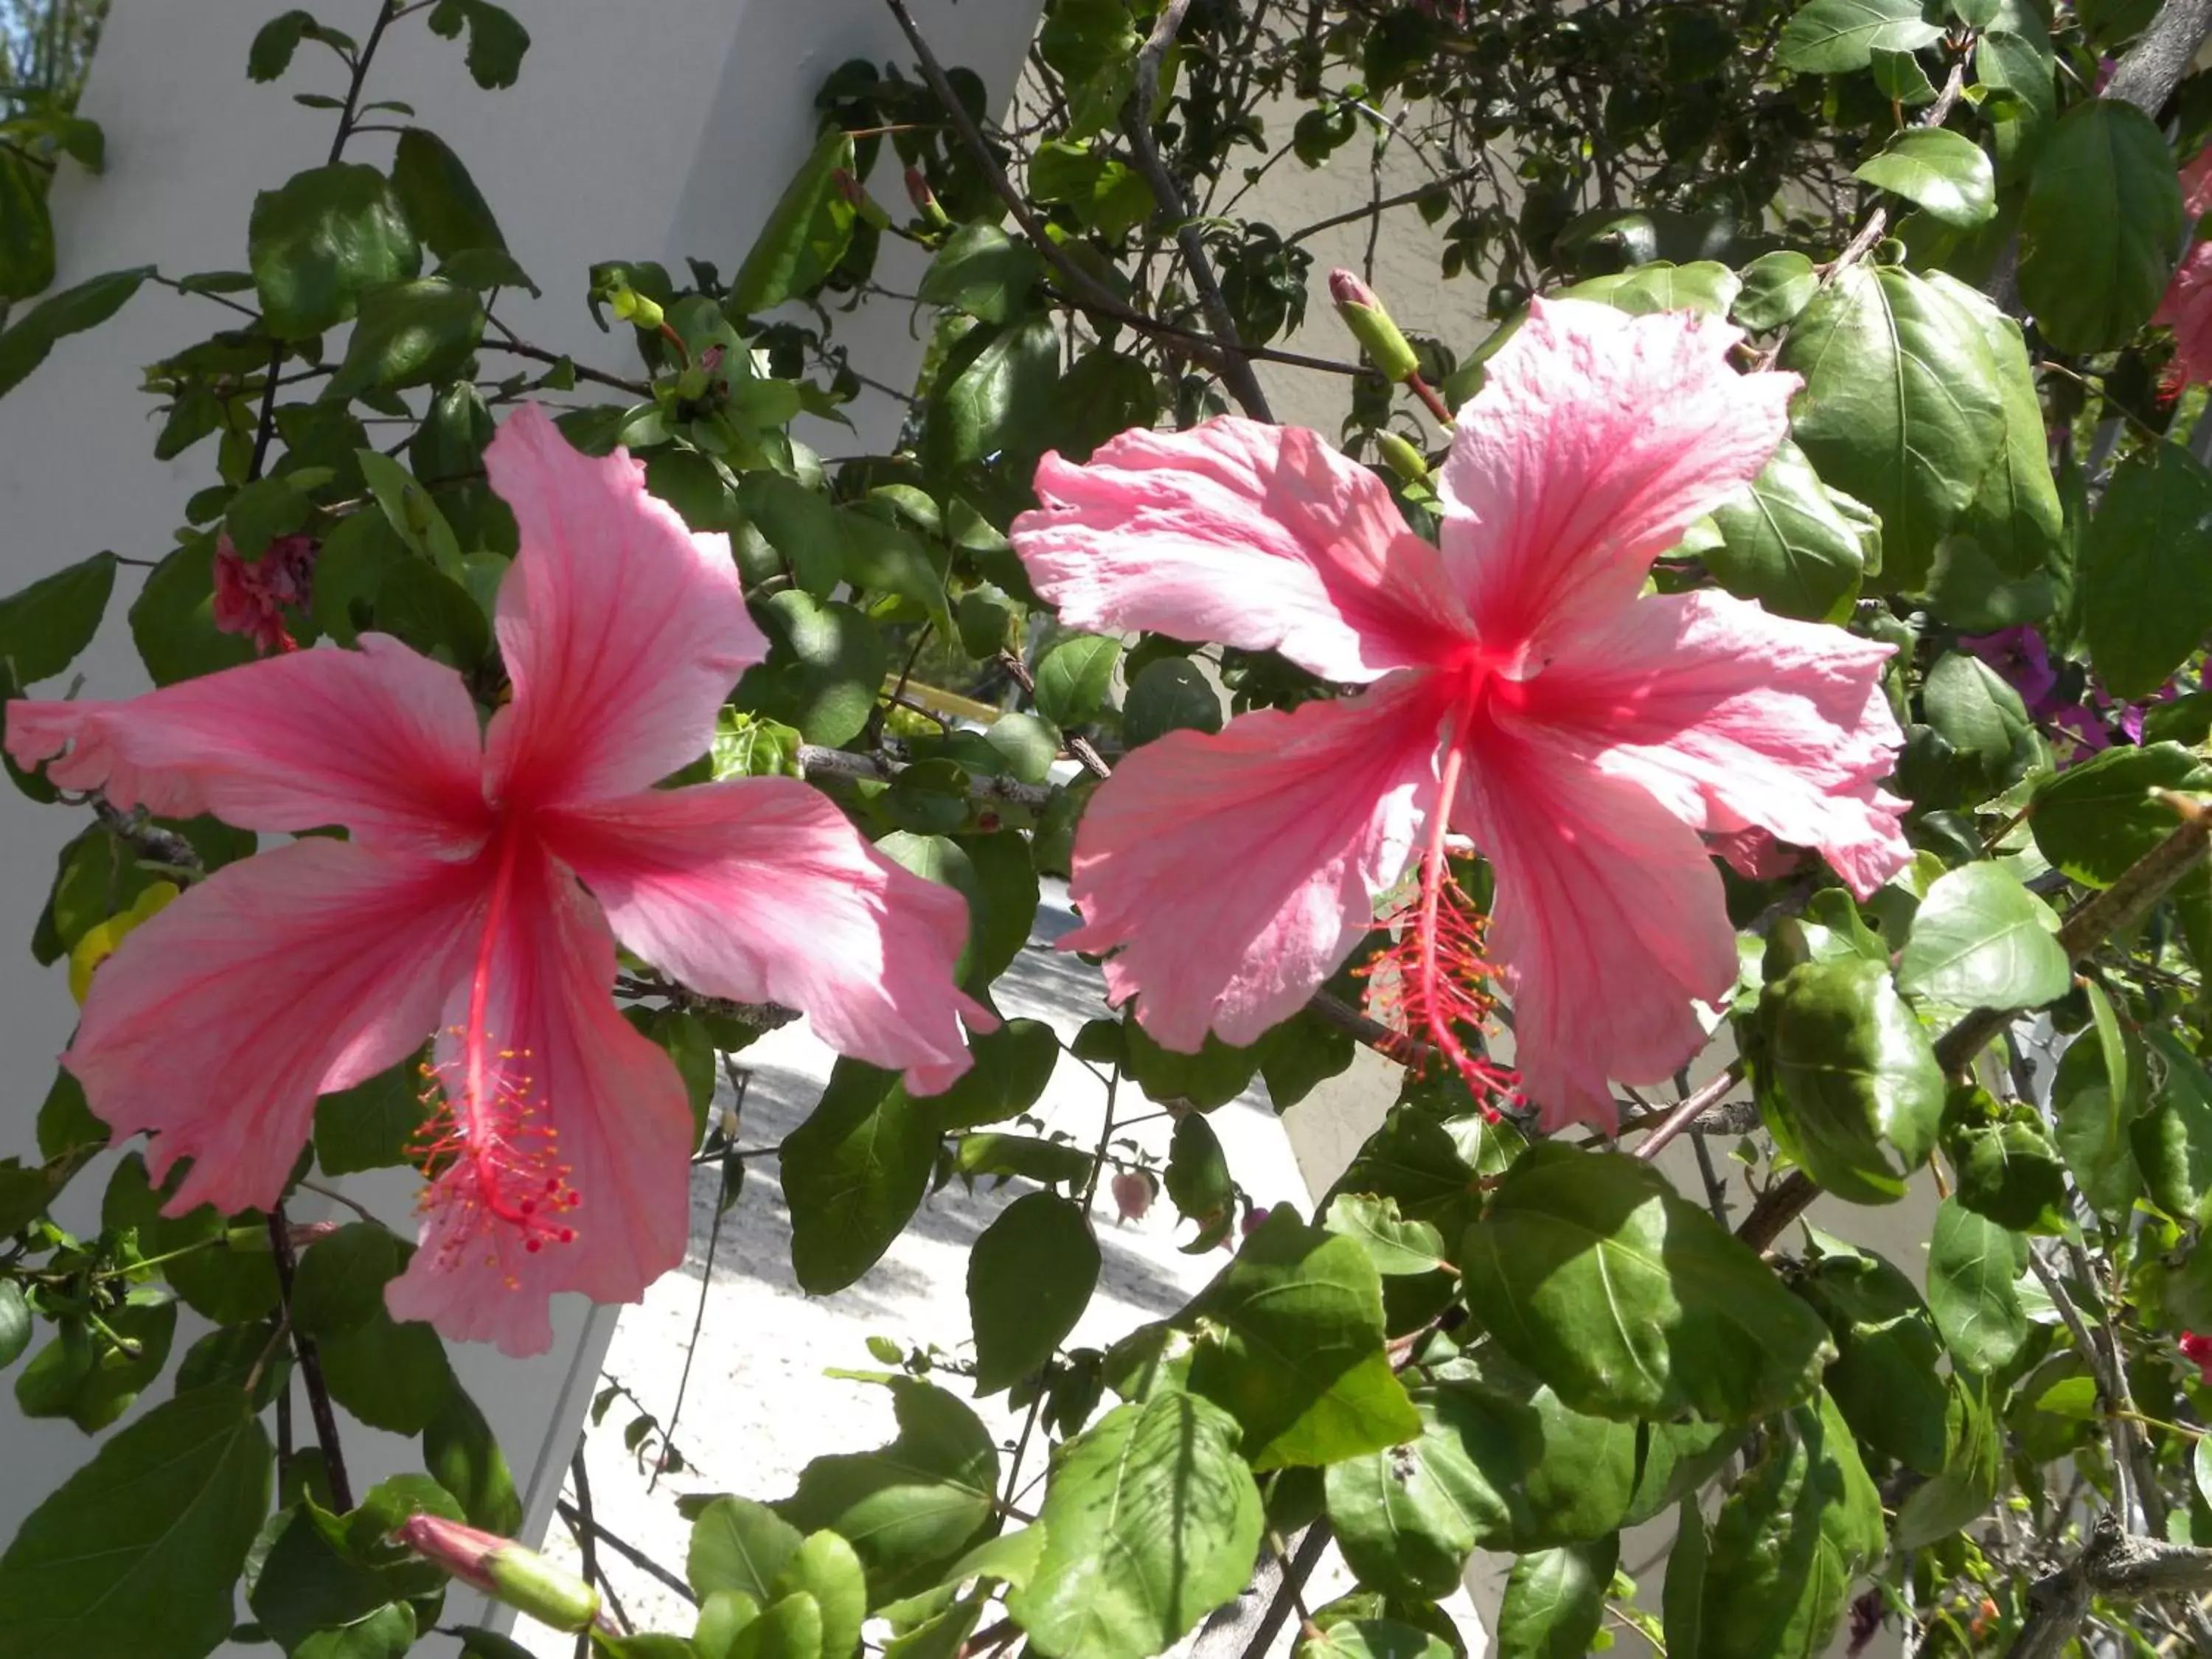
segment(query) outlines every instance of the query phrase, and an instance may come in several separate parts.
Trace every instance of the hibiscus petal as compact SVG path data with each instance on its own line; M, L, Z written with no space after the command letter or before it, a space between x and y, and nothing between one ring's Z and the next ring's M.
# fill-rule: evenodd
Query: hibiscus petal
M1275 648L1317 674L1345 683L1370 682L1392 669L1431 662L1450 635L1466 635L1468 624L1434 550L1407 528L1382 482L1309 431L1222 416L1179 434L1132 430L1103 446L1085 465L1046 455L1034 483L1042 507L1015 520L1011 537L1036 587L1070 627L1114 631L1144 629L1251 649Z
M767 654L765 640L747 613L726 535L693 535L673 509L646 492L643 466L623 452L601 459L579 454L539 409L525 404L505 421L484 456L492 484L517 516L521 549L500 592L496 629L514 698L492 723L489 751L495 794L503 801L542 805L565 799L600 800L639 790L699 756L710 742L717 712L740 673Z
M988 1011L958 991L953 971L967 936L966 903L956 891L915 875L878 853L827 798L797 780L759 778L655 792L547 815L546 835L592 889L624 945L695 990L747 1003L775 1002L802 1010L822 1040L841 1053L905 1073L910 1090L925 1095L946 1089L972 1062L961 1037L961 1018L980 1031L997 1024Z
M194 1162L168 1210L174 1214L209 1201L227 1212L270 1206L279 1196L308 1133L317 1095L349 1087L404 1058L422 1043L463 965L470 921L482 893L471 865L392 858L356 844L311 837L222 868L137 928L96 973L64 1065L82 1082L89 1107L120 1134L155 1131L149 1158L158 1179L181 1157Z
M1231 1043L1246 1043L1300 1008L1373 926L1373 899L1403 873L1437 787L1439 704L1429 675L1397 676L1354 700L1309 702L1289 713L1265 709L1235 718L1218 735L1176 732L1131 753L1091 802L1079 832L1069 890L1085 925L1060 939L1061 948L1099 951L1121 947L1104 963L1110 1001L1136 997L1143 1025L1164 1048L1194 1052L1210 1030Z
M1638 600L1607 627L1577 639L1528 684L1531 710L1611 773L1638 781L1690 825L1724 835L1753 825L1790 844L1818 848L1862 898L1908 863L1911 854L1898 823L1905 804L1881 791L1903 739L1879 678L1892 647L1857 638L1836 627L1774 617L1753 603L1706 592Z
M1586 762L1543 742L1487 724L1476 727L1453 822L1468 832L1495 868L1497 894L1488 944L1511 992L1516 1065L1548 1129L1580 1119L1610 1132L1618 1121L1607 1082L1654 1083L1674 1074L1705 1042L1692 1001L1715 1001L1730 988L1739 965L1720 880L1696 835L1638 785L1606 775Z
M460 675L383 635L364 634L358 651L319 648L250 664L118 702L9 702L7 750L21 766L49 760L48 777L64 789L100 789L113 805L180 818L210 812L243 829L288 832L343 823L361 843L396 851L451 851L480 839L485 820L480 741L474 705Z
M682 1261L689 1234L693 1120L681 1079L665 1053L629 1025L611 1003L615 943L602 915L569 874L533 848L516 857L509 899L478 957L487 969L486 1024L507 1070L487 1091L490 1108L466 1126L473 1148L487 1146L522 1200L531 1176L566 1184L575 1202L541 1208L546 1224L536 1231L486 1211L483 1189L460 1180L471 1159L465 1156L425 1191L417 1252L386 1294L394 1318L429 1322L451 1340L492 1341L511 1356L544 1352L552 1340L548 1297L571 1290L607 1304L638 1300L649 1283ZM438 1057L450 1099L457 1085L471 987L464 985L451 998Z
M1736 374L1723 360L1741 331L1710 317L1680 312L1634 317L1589 301L1533 301L1522 325L1489 362L1483 390L1462 411L1439 489L1447 509L1442 536L1444 558L1488 647L1503 653L1523 647L1539 663L1559 635L1624 605L1638 593L1650 561L1679 540L1685 528L1757 476L1787 430L1786 404L1800 382L1790 374Z

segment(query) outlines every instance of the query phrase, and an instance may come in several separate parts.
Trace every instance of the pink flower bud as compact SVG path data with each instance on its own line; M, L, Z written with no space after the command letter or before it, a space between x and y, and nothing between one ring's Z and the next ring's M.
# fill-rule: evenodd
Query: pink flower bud
M584 1581L510 1540L428 1513L416 1513L402 1525L397 1536L412 1550L454 1577L558 1631L580 1632L598 1620L601 1604L598 1591Z
M2200 1371L2200 1380L2206 1387L2212 1387L2212 1337L2191 1333L2184 1333L2178 1345L2183 1358L2197 1366Z
M1329 279L1330 294L1340 316L1377 370L1393 383L1403 383L1419 374L1419 359L1374 292L1358 276L1345 269L1333 270Z
M1148 1212L1155 1195L1154 1182L1149 1175L1142 1171L1125 1170L1115 1175L1109 1184L1121 1221L1126 1222L1141 1219Z

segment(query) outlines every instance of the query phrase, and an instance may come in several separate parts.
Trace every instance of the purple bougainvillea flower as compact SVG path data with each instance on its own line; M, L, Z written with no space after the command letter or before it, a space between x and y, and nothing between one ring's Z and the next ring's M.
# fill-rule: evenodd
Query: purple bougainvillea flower
M2031 714L2039 719L2047 717L2056 707L2057 675L2040 634L2032 626L2021 625L1984 635L1962 636L1958 643L1999 673L2016 691Z
M692 1119L673 1063L612 1006L616 939L704 994L798 1006L834 1048L903 1073L917 1093L943 1090L970 1064L959 1027L996 1024L953 982L966 928L963 901L882 858L830 801L795 779L744 779L663 790L652 786L707 748L723 697L765 645L745 609L725 537L696 535L647 490L637 462L579 456L539 410L512 415L485 456L491 482L517 515L522 545L499 595L496 629L514 695L483 732L462 676L386 636L364 634L360 651L301 650L118 702L10 702L6 747L20 764L49 760L52 781L167 816L212 813L246 829L293 832L342 824L350 839L306 838L220 870L136 931L96 975L64 1063L118 1132L150 1131L153 1172L192 1160L169 1212L210 1202L229 1212L276 1203L310 1128L315 1100L401 1061L435 1030L419 1251L386 1293L392 1314L522 1354L548 1346L551 1292L627 1301L683 1258Z
M1540 301L1490 363L1484 391L1462 413L1442 478L1442 549L1409 531L1381 482L1309 432L1221 418L1185 434L1125 433L1079 466L1048 455L1036 478L1042 507L1016 520L1012 538L1036 585L1073 627L1157 631L1283 654L1361 695L1240 715L1217 735L1178 731L1133 751L1097 793L1079 829L1070 886L1085 922L1062 945L1106 953L1109 988L1166 1048L1194 1051L1209 1032L1244 1043L1297 1010L1374 926L1374 902L1419 858L1421 889L1401 927L1397 1014L1486 1092L1507 1084L1459 1035L1490 1007L1484 981L1495 973L1511 994L1522 1085L1549 1121L1614 1122L1608 1082L1668 1077L1704 1041L1692 1004L1723 995L1738 973L1735 939L1702 836L1758 830L1819 850L1863 895L1906 861L1898 800L1881 791L1901 736L1877 681L1889 647L1711 592L1639 598L1650 561L1760 470L1783 435L1795 376L1728 368L1738 331L1714 319ZM1447 830L1468 836L1496 871L1494 924L1474 913L1447 866Z

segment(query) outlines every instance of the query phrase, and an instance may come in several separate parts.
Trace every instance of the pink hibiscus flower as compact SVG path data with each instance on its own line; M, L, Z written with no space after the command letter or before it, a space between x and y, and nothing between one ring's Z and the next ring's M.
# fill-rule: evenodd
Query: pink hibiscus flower
M260 656L295 651L300 647L284 624L284 609L306 607L313 597L313 574L319 544L309 537L296 535L277 538L256 561L248 561L237 552L227 533L219 536L212 566L213 592L210 618L219 630L250 638Z
M2175 336L2177 351L2165 379L2176 395L2191 383L2212 382L2212 241L2195 241L2189 248L2151 320L2172 327ZM2203 151L2180 175L2186 213L2192 224L2212 209L2212 148Z
M1692 1003L1722 997L1738 972L1734 936L1701 834L1757 830L1820 851L1861 895L1906 861L1897 800L1879 790L1901 735L1877 683L1888 647L1711 592L1638 598L1650 560L1758 472L1784 434L1794 376L1730 372L1723 358L1740 334L1714 319L1538 301L1462 416L1442 477L1442 550L1407 529L1380 481L1308 432L1221 418L1186 434L1125 433L1079 467L1048 455L1036 477L1042 507L1016 520L1013 539L1036 586L1075 628L1151 630L1283 654L1361 695L1238 716L1217 736L1181 731L1133 752L1097 795L1079 829L1071 889L1085 922L1062 945L1106 953L1109 988L1170 1049L1196 1050L1209 1030L1243 1044L1297 1011L1374 925L1373 902L1419 856L1422 881L1396 956L1401 1017L1447 1054L1480 1094L1509 1084L1460 1036L1488 1010L1492 973L1510 991L1521 1080L1548 1124L1615 1121L1607 1083L1666 1078L1703 1043ZM1447 830L1468 836L1497 875L1493 917L1474 915L1446 862Z
M518 517L522 546L500 594L495 627L514 695L483 733L462 676L383 635L363 635L360 651L299 651L117 702L10 702L6 744L20 764L48 759L53 782L169 816L208 813L262 832L343 825L351 839L307 838L222 869L138 929L97 974L64 1063L118 1132L151 1131L154 1173L193 1160L168 1209L268 1207L282 1195L319 1094L344 1089L402 1060L436 1027L419 1251L386 1293L392 1313L520 1355L548 1346L552 1291L630 1301L684 1253L692 1118L673 1063L619 1016L610 998L617 940L704 994L799 1007L837 1050L904 1073L917 1093L943 1090L970 1064L958 1026L996 1024L952 980L966 932L963 901L882 858L829 800L795 779L749 778L664 791L651 786L704 750L732 683L764 653L723 536L696 536L646 490L637 462L580 457L541 412L525 407L507 420L485 457L491 481Z

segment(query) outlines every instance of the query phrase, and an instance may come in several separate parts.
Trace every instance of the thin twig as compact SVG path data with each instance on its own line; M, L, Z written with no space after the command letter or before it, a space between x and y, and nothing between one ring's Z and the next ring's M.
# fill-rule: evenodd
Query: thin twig
M294 1323L292 1327L293 1346L322 1453L331 1494L337 1512L350 1512L354 1504L332 1407L315 1342ZM280 1316L289 1323L295 1262L283 1206L281 1202L270 1210L267 1224L278 1279Z
M809 779L836 777L890 781L908 769L907 765L880 753L869 755L805 744L797 751L799 766ZM970 776L967 793L973 799L1006 802L1040 812L1050 804L1055 792L1049 785L1030 785L1007 776Z
M699 1599L683 1577L657 1562L593 1519L587 1518L565 1499L558 1499L556 1507L564 1522L572 1528L586 1527L593 1536L641 1570L649 1574L690 1604L696 1607Z
M1638 1160L1649 1161L1696 1121L1708 1109L1715 1105L1742 1079L1741 1061L1734 1062L1713 1079L1689 1095L1666 1114L1630 1156Z
M647 1487L648 1494L654 1490L670 1450L672 1437L679 1422L712 1285L712 1272L726 1207L718 1186L693 1326L673 1402L662 1436L662 1451L656 1458ZM732 1111L741 1116L750 1073L733 1068L730 1069L738 1097Z
M1206 252L1203 238L1181 186L1162 157L1151 128L1152 109L1158 98L1160 64L1188 11L1190 0L1166 0L1138 59L1135 88L1123 113L1123 128L1139 167L1160 209L1177 222L1174 234L1200 303L1221 356L1219 371L1225 385L1249 416L1270 423L1275 419L1250 364L1224 295Z

